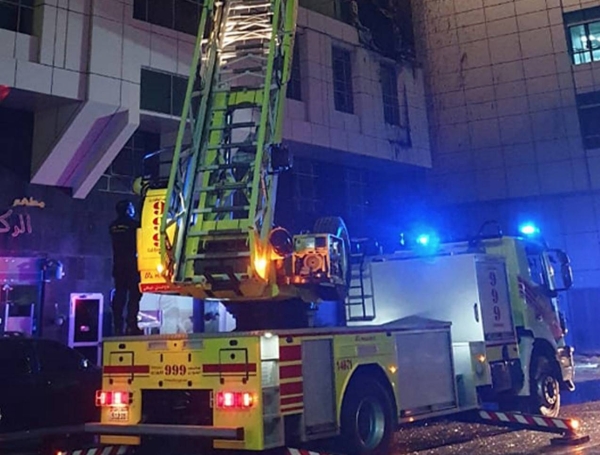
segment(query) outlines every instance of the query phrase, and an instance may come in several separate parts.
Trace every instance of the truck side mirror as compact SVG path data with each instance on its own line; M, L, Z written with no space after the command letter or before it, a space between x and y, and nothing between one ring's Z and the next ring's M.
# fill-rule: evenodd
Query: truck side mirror
M554 291L564 291L570 289L573 283L573 276L569 256L562 250L555 249L553 250L547 250L544 254L546 262L549 265L550 289Z

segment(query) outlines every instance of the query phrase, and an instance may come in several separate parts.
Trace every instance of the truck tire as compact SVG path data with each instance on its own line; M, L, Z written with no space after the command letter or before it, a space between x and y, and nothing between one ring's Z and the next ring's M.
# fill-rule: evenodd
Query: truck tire
M537 355L532 359L530 381L531 403L532 412L538 414L549 417L557 417L559 413L561 404L560 389L560 382L557 376L557 373L552 361L547 356L543 355Z
M322 233L335 235L343 240L345 249L345 258L343 258L343 271L346 283L349 287L351 274L350 265L350 238L348 230L342 218L338 217L323 217L316 220L313 229L313 233Z
M345 394L341 414L341 435L346 455L386 455L391 453L390 447L394 430L393 409L391 405L391 400L388 394L378 381L363 377L359 377L352 380Z

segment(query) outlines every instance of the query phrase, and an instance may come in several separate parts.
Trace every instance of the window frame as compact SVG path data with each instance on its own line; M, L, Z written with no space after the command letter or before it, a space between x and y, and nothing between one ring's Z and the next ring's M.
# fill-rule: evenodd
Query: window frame
M12 7L16 9L16 16L14 28L0 27L2 29L28 35L33 35L33 25L34 21L33 18L35 5L33 0L0 0L0 6ZM26 10L29 15L28 19L23 16Z
M140 109L144 111L152 112L172 116L177 118L181 117L181 111L176 113L176 107L182 108L185 101L185 97L188 83L188 78L177 74L145 67L141 67L140 90ZM168 93L169 108L168 112L161 110L149 108L143 106L144 98L144 74L151 74L163 76L169 79L169 95ZM177 80L179 81L182 91L179 98L176 95L175 89Z
M298 35L294 41L292 63L289 80L287 84L286 94L286 98L298 101L303 101L302 78L302 69L300 63L300 45Z
M353 85L353 66L352 51L340 45L332 44L332 68L333 84L334 106L336 111L351 114L355 113ZM343 74L341 78L337 78L336 68L338 63L343 64Z
M201 17L203 5L202 0L166 0L170 5L171 23L168 25L156 20L151 20L150 5L156 5L155 0L134 0L132 11L132 16L134 19L187 34L195 36L198 32L197 24L199 23ZM190 29L180 24L185 24L189 21L184 20L183 16L178 18L177 12L182 9L176 6L179 5L186 4L197 4L197 11L198 21L190 21L190 24L196 24L196 26Z
M402 121L400 107L400 98L398 88L398 73L395 65L382 61L380 64L380 82L382 97L382 104L384 116L384 120L386 124L399 127L402 126ZM386 93L386 86L389 85L387 88L391 89L391 93ZM389 80L386 85L386 76L390 76Z
M576 102L580 126L580 131L582 140L583 148L587 150L600 148L600 122L588 122L583 119L587 111L588 113L592 111L596 112L599 119L600 119L600 91L576 95ZM588 124L599 125L597 131L591 131L586 128Z

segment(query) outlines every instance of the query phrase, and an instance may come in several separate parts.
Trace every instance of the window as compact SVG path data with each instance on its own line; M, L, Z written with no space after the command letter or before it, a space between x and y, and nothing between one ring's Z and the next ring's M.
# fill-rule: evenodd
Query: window
M40 371L44 373L65 373L78 371L82 368L84 358L75 351L57 342L49 341L38 341L36 348L40 365Z
M102 191L131 194L133 190L133 183L136 178L143 175L153 178L159 178L159 155L155 155L145 161L144 157L160 149L160 134L137 130L125 145L103 175L99 183L98 189Z
M600 60L600 7L596 7L564 14L564 20L568 30L568 38L572 57L574 65L589 63Z
M347 213L349 220L352 220L356 224L362 225L366 218L368 202L367 199L367 173L363 170L351 168L345 168L346 178L345 177L346 188L346 193Z
M197 34L201 14L202 0L134 0L133 18L164 27L190 34L195 35Z
M17 32L31 35L33 31L33 14L34 0L0 0L0 28Z
M317 212L319 203L316 187L317 174L312 161L299 158L295 160L293 169L294 181L294 199L296 211L304 215L313 215Z
M335 109L342 112L350 113L354 113L352 80L351 63L351 53L343 48L333 47L332 52L333 77L334 89L334 97Z
M300 59L299 50L299 46L297 38L294 45L293 54L292 66L291 70L290 79L287 86L287 98L293 99L298 101L302 101L301 78Z
M187 78L172 74L146 69L142 69L141 77L140 96L141 101L140 105L141 109L176 116L180 116L183 108L187 86Z
M583 144L585 149L589 149L600 148L600 92L592 92L576 96Z
M387 64L381 64L380 70L381 76L381 84L383 100L384 119L387 124L400 126L400 110L397 83L397 74L394 66Z

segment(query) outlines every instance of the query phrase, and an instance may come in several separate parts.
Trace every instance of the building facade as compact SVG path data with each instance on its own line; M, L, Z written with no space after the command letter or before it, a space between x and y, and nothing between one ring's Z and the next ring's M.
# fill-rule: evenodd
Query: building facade
M51 283L43 299L47 314L66 314L70 293L100 292L110 299L110 245L107 228L114 215L113 206L122 197L132 197L132 180L144 173L163 174L168 167L169 148L173 145L187 80L201 5L200 0L0 0L0 87L9 95L0 102L0 165L5 176L0 184L7 211L14 200L30 196L45 203L36 213L37 231L10 240L7 236L2 255L29 256L50 254L65 263L65 279ZM288 87L284 139L296 157L294 169L282 177L277 208L278 222L296 230L309 229L320 215L344 215L354 235L365 235L375 228L393 235L422 177L431 162L423 73L410 57L410 38L397 47L390 22L381 30L373 24L387 21L379 10L348 9L350 3L342 1L320 2L307 0L300 3L293 75ZM65 327L55 327L49 319L42 322L53 337L66 338Z
M593 328L599 320L591 316L600 300L600 135L600 40L600 1L568 0L437 0L413 3L417 49L426 76L433 156L433 169L430 175L430 187L444 227L455 234L476 232L483 221L494 219L500 221L507 232L526 220L537 222L550 244L569 251L575 271L575 286L563 306L571 322L573 341L580 351L600 349L600 339Z

